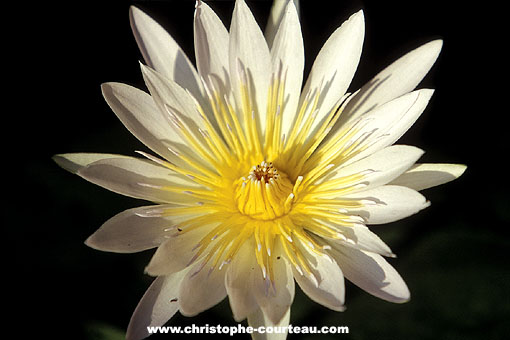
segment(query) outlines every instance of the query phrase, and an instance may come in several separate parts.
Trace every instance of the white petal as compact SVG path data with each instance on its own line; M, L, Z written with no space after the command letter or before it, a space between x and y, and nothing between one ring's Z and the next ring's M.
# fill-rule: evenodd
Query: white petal
M299 0L274 0L273 3L268 20L265 31L265 37L269 47L271 48L276 35L281 23L283 17L289 2L291 1L296 9L296 12L299 16Z
M197 263L188 273L184 279L179 294L180 312L186 316L193 316L212 307L220 302L226 297L227 293L225 287L225 270L218 270L217 268L211 271L207 265L199 271L198 271L201 267L201 263Z
M184 119L188 118L201 128L205 128L203 122L197 109L197 105L188 92L175 82L149 67L142 64L140 64L144 80L155 102L159 107L162 113L166 113L166 118L169 118L171 114L175 114ZM167 120L168 125L171 120Z
M294 282L292 272L281 251L281 247L275 244L270 258L272 262L272 268L274 275L274 282L272 283L264 278L255 256L254 251L258 251L252 238L245 242L228 268L226 278L226 285L231 305L236 321L240 321L247 317L260 307L268 318L274 323L278 323L285 315L293 300L295 291Z
M423 89L409 93L380 106L360 117L352 123L360 129L353 139L363 139L362 145L366 148L359 152L352 158L344 163L347 164L363 158L379 150L396 142L414 123L425 109L434 91L429 89ZM347 133L351 126L351 124L339 129L339 133Z
M171 170L149 161L130 157L105 159L94 162L83 168L78 171L78 175L91 182L114 192L131 197L143 199L155 202L166 203L196 204L197 200L187 191L202 187ZM180 188L183 192L171 192L164 187Z
M396 178L401 174L412 166L421 156L424 152L420 149L412 146L400 145L393 145L380 150L369 156L346 166L341 165L337 170L332 171L331 175L328 176L325 181L337 179L355 174L365 173L364 177L360 180L368 186L360 190L362 190L386 184Z
M126 340L137 340L145 338L150 335L147 330L147 327L155 327L162 326L178 311L179 305L177 298L179 290L182 280L186 274L186 270L170 275L157 277L153 282L144 295L137 306L131 318L127 331Z
M202 89L199 76L192 64L173 38L156 22L146 14L136 7L131 6L130 11L130 15L131 27L141 52L147 64L163 75L172 80L198 97L202 94Z
M230 68L231 83L238 110L238 114L241 114L242 103L241 86L242 83L248 83L250 87L252 112L246 112L251 117L252 113L257 117L260 133L265 127L267 103L267 98L270 76L272 69L270 53L264 37L256 21L244 0L238 0L235 4L230 30L229 60Z
M253 278L254 292L257 303L263 311L265 315L272 323L277 324L281 321L290 307L294 298L295 288L294 279L290 265L284 260L284 256L281 247L277 241L273 249L270 259L272 262L272 268L274 273L273 284L268 280L264 280L260 269L256 268Z
M194 40L196 60L198 71L202 78L207 80L207 75L212 75L221 80L224 86L228 89L230 88L228 73L229 65L229 57L228 53L229 43L229 33L217 15L211 9L207 4L201 1L197 1L194 24Z
M85 167L90 164L103 159L116 158L123 158L127 156L112 154L88 153L67 153L65 154L57 154L52 157L55 162L60 166L66 170L72 173L76 174L81 168Z
M183 143L179 136L170 126L167 119L166 119L156 105L153 99L148 93L128 85L119 83L104 83L101 87L104 98L113 111L130 132L151 149L166 159L178 164L180 160L173 153L169 151L168 146Z
M170 146L175 148L178 154L182 153L206 169L213 170L206 158L200 156L193 143L186 136L185 131L192 135L192 138L200 144L202 149L208 150L208 146L204 140L204 136L207 132L203 118L197 108L197 102L193 99L192 95L177 84L149 67L140 64L144 80L156 103L167 120L166 124L173 128L173 134L179 136L184 145L179 145L171 144ZM178 161L172 160L178 165L189 170L190 166L179 157L175 157ZM205 113L210 111L199 104Z
M364 37L364 19L363 12L359 11L353 15L338 28L325 43L314 62L305 86L303 90L303 94L316 90L320 91L317 116L312 126L313 130L329 113L346 92L349 86L357 68L361 54Z
M390 184L408 187L418 191L446 183L455 179L461 176L467 168L465 165L457 164L417 164L410 169L391 182Z
M381 224L388 223L402 219L416 213L421 210L429 206L430 202L426 201L425 197L416 191L403 186L385 185L354 194L347 195L343 198L372 201L376 204L366 204L363 208L349 210L349 213L357 214L364 218L367 224Z
M349 120L354 119L378 106L401 96L413 90L428 72L436 60L441 50L442 44L442 40L435 40L423 45L408 53L393 63L378 74L366 84L354 95L346 106L337 124L344 124Z
M255 248L255 245L252 239L245 242L232 261L225 270L227 271L225 279L225 284L229 298L230 305L235 319L238 323L243 320L257 309L259 308L254 296L253 283L253 277L252 272L258 268L253 252Z
M282 81L285 80L284 105L280 114L282 114L282 133L288 136L296 115L303 80L304 58L304 48L299 17L293 2L290 0L282 13L281 23L274 39L271 51L273 66L273 72L277 72L281 66ZM282 3L285 1L275 1L274 4Z
M262 329L267 329L268 327L272 327L273 333L262 333L256 332L252 333L252 340L285 340L287 336L288 329L290 318L290 307L282 319L278 324L274 324L262 309L258 309L248 317L248 325L256 329L260 327L265 327Z
M201 260L196 258L196 249L198 244L208 232L206 224L202 227L194 230L182 232L182 233L178 230L168 240L159 246L150 261L145 270L149 275L154 276L168 275L182 270L187 267L189 267L194 260Z
M295 279L303 291L310 299L335 311L341 311L345 310L344 304L345 300L345 291L343 274L340 268L336 262L326 256L321 256L305 249L307 247L301 247L302 253L308 261L311 266L313 277L306 273L302 275L294 268L293 270Z
M348 247L335 248L330 252L338 263L347 279L359 287L371 294L382 299L392 302L401 303L410 300L410 293L404 281L395 269L380 255L367 252Z
M98 250L122 253L131 253L153 248L158 246L163 243L176 225L189 216L165 216L149 215L172 207L163 205L147 206L130 209L118 214L107 221L93 234L86 240L86 244L91 247Z
M354 247L363 250L379 254L384 256L395 257L388 245L385 244L378 236L363 225L345 226L333 224L327 221L321 221L325 224L337 230L346 237L349 241L333 241L330 243L339 243L345 246Z

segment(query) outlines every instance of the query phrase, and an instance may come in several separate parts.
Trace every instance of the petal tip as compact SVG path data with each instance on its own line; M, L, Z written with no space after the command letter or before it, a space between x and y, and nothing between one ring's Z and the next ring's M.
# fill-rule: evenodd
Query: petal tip
M94 233L88 237L84 242L85 245L93 249L98 250L102 250L100 246L98 245L96 237L95 238L96 233Z
M401 296L401 297L393 302L401 304L409 302L411 299L411 295L409 290L407 290L407 292Z
M104 95L104 91L108 91L109 90L113 87L112 84L113 83L107 82L106 83L102 83L100 86L101 90L103 93Z
M54 162L59 166L64 169L76 175L82 166L83 165L78 162L79 161L73 160L73 154L57 154L51 157Z
M142 10L137 7L133 5L132 4L129 8L129 20L132 27L133 29L136 25L136 23L140 18L141 20L142 16L146 15Z
M454 174L456 177L457 178L463 175L467 169L467 165L463 164L452 164L455 166L454 171L455 169Z
M438 55L443 46L443 39L437 39L435 40L434 40L429 43L431 47L432 47L437 50Z
M351 20L360 20L362 24L363 22L364 24L364 13L363 9L360 9L360 10L351 15L352 16L348 19Z
M141 15L146 15L141 9L136 6L132 5L129 8L130 19L135 19Z
M342 303L343 304L339 304L335 306L331 305L328 306L328 308L337 312L342 312L346 311L347 307Z
M77 168L72 166L74 165L66 159L65 154L55 154L57 155L53 155L51 158L56 164L64 169L74 173L77 171Z

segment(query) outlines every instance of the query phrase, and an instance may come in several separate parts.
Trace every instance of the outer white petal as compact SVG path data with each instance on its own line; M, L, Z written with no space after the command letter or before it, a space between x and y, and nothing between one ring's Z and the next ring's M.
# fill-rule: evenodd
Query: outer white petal
M286 314L290 307L294 298L295 288L295 284L291 268L285 259L279 242L276 242L271 255L271 258L274 275L273 284L263 278L262 274L260 269L256 267L252 277L253 282L255 299L267 318L274 324L278 324Z
M76 174L81 168L85 167L90 164L100 160L112 158L123 158L127 156L112 154L88 153L67 153L65 154L57 154L52 157L55 162L60 166L66 170L70 171L72 173Z
M415 190L422 190L449 182L461 176L466 170L466 165L456 164L416 164L416 165L392 181L390 184L409 187Z
M231 83L238 110L238 114L241 114L242 102L241 87L241 83L248 82L250 89L252 104L252 112L247 113L250 117L253 112L258 121L259 131L263 132L266 120L267 98L268 90L272 68L270 52L264 37L256 21L244 0L238 0L235 4L230 30L229 60L230 68Z
M331 250L331 253L341 268L346 278L362 289L375 296L388 301L398 303L407 302L410 298L410 292L404 281L398 273L384 258L379 255L349 247L337 247Z
M201 263L197 263L188 273L184 279L180 289L179 296L180 312L186 316L193 316L212 307L223 300L227 295L225 287L225 270L218 270L217 268L211 271L207 265L199 271L202 265Z
M169 138L176 140L172 142L163 141L166 148L166 152L172 156L171 161L182 168L189 169L193 169L188 163L182 160L179 154L184 154L206 168L212 170L209 163L203 157L199 157L195 147L188 140L183 131L189 132L195 140L201 142L202 146L206 145L204 141L204 135L207 131L205 127L204 120L197 108L199 104L203 111L207 115L208 110L198 103L190 93L168 78L147 66L140 64L144 80L149 90L165 121L160 123L166 125L171 131Z
M360 129L353 139L359 139L363 140L363 144L366 148L344 163L352 163L396 142L414 123L425 109L434 91L429 89L423 89L409 93L380 106L360 117L352 124ZM339 130L339 133L347 133L352 126L349 124Z
M173 153L168 150L168 146L182 144L183 142L179 136L170 126L167 119L163 115L156 105L152 97L147 93L134 87L125 84L117 83L104 83L101 87L104 98L113 111L130 132L151 149L163 157L177 164L182 163Z
M284 258L280 247L276 244L271 255L272 266L274 275L274 284L264 279L254 253L256 248L253 237L243 245L233 261L228 266L225 284L226 285L231 307L233 311L236 321L240 321L247 317L260 307L260 308L273 323L278 323L285 315L293 300L295 291L293 275L289 265Z
M202 78L206 80L208 75L210 75L221 80L222 84L228 89L230 88L228 72L229 66L229 57L228 53L229 43L229 33L217 15L211 9L207 4L201 1L197 1L194 24L194 40L196 60L198 71Z
M291 0L274 0L273 3L268 20L265 31L265 35L267 43L270 48L272 47L274 39L280 26L283 17L286 10L286 7ZM293 0L294 7L296 8L296 13L299 14L299 0Z
M179 304L177 299L179 289L182 281L187 271L185 270L168 276L161 276L155 279L142 298L135 310L131 318L127 331L126 340L137 340L145 338L150 335L147 330L147 327L153 327L162 326L179 310Z
M131 197L143 199L155 202L164 203L197 204L197 199L192 197L187 191L191 189L201 187L195 183L178 174L171 170L146 160L136 158L124 157L125 158L106 159L100 160L90 164L77 172L81 177L91 182L114 192ZM182 193L169 191L164 187L182 188Z
M384 256L395 257L388 245L385 244L376 234L372 232L364 225L356 225L347 227L345 226L332 224L331 222L323 221L323 223L337 230L347 239L344 241L339 241L335 240L330 242L335 243L340 243L349 247L354 247L363 250L379 254Z
M442 40L436 40L425 44L408 53L393 63L378 74L360 89L350 100L343 111L337 125L345 124L348 120L354 119L378 106L401 96L413 90L428 72L436 60L441 50L442 44Z
M99 250L122 253L131 253L153 248L158 246L167 240L167 237L174 231L174 227L184 219L190 218L186 215L168 216L162 217L156 213L165 209L171 209L173 206L165 205L159 205L155 206L147 206L130 209L116 215L107 221L94 233L86 240L86 244L91 247Z
M301 247L303 253L311 266L313 277L305 273L303 275L294 268L293 269L295 279L305 294L318 303L336 311L341 311L345 310L344 304L345 300L345 294L344 279L342 271L336 262L327 256L320 256L312 252L305 249L305 247Z
M282 14L281 23L275 36L271 51L271 55L273 64L273 72L282 72L281 81L285 80L284 106L279 114L283 114L282 121L282 133L288 136L296 115L301 89L303 79L304 59L304 49L300 23L297 11L292 1L289 1ZM275 1L275 5L281 3L285 1Z
M248 316L248 325L256 329L262 326L266 329L271 326L275 332L271 333L266 333L252 332L252 340L285 340L287 336L289 322L290 320L290 307L282 319L278 324L274 324L266 314L263 310L259 309L255 311L255 312Z
M259 268L253 253L255 245L252 239L245 242L232 261L226 268L225 284L234 318L238 322L242 321L249 315L259 308L254 296L253 281L253 271Z
M359 11L353 15L338 28L325 43L314 62L305 86L303 90L303 95L310 91L318 90L320 93L317 116L312 126L312 129L322 122L324 117L326 117L337 103L343 96L347 90L355 73L360 59L364 37L364 19L363 12Z
M421 210L431 205L421 194L414 190L403 186L385 185L354 194L347 195L343 198L358 199L375 202L372 204L367 204L362 208L349 210L349 213L357 214L364 218L367 224L381 224L388 223L402 219L416 213Z
M385 184L391 181L408 169L423 155L424 151L416 147L404 145L393 145L380 150L369 156L346 166L341 165L337 170L332 171L331 175L327 177L324 181L337 179L355 174L365 173L365 176L360 180L368 186L362 189L363 190Z
M150 275L155 276L168 275L182 270L187 267L189 267L194 260L201 260L196 258L196 247L208 231L207 224L202 227L191 231L180 233L179 229L175 234L162 244L158 248L151 259L145 270Z
M170 124L170 116L173 114L178 115L182 120L187 118L192 122L184 122L189 123L193 122L201 128L205 128L203 122L197 109L196 103L188 92L174 81L166 77L162 74L142 64L140 64L144 80L155 102L166 117L167 119L167 124Z
M156 22L146 14L136 7L131 6L130 11L130 15L131 27L140 50L147 64L192 93L197 97L200 97L202 90L200 79L194 67L185 54L171 36Z

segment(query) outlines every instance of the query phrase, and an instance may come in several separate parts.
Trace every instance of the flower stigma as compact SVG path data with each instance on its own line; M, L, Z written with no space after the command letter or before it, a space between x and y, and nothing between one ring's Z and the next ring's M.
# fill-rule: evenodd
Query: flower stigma
M293 190L298 185L292 185L287 175L283 172L279 171L274 167L272 162L263 161L259 164L252 167L248 177L241 177L236 184L236 200L239 211L243 214L257 220L272 220L288 213L292 206L292 202L295 197Z

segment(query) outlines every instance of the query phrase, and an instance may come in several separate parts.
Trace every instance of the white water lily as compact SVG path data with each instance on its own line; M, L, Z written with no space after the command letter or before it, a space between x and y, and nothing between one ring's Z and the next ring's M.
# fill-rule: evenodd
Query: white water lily
M85 242L98 250L127 253L157 248L145 271L156 278L136 308L128 328L127 339L138 339L148 336L147 326L161 326L178 311L185 316L193 316L213 306L228 296L235 321L247 319L250 325L288 325L296 282L311 299L333 310L344 310L344 277L371 294L388 301L400 303L409 300L409 290L399 274L382 256L394 257L389 247L366 226L399 220L426 208L430 203L417 191L450 181L463 173L465 166L450 164L415 164L424 152L414 146L394 145L423 112L433 93L430 89L414 90L435 62L443 43L437 39L405 54L353 94L346 93L359 62L364 36L363 12L355 13L334 32L320 51L303 88L304 49L297 9L292 1L275 4L265 37L244 0L236 0L230 31L204 2L197 1L194 21L196 69L165 30L139 9L132 7L130 13L132 28L146 63L141 68L149 93L124 84L108 83L102 85L103 94L108 104L126 127L158 156L140 152L141 158L107 154L62 154L54 157L58 164L89 181L121 194L150 201L156 204L124 211L110 219ZM264 334L283 339L285 334Z

